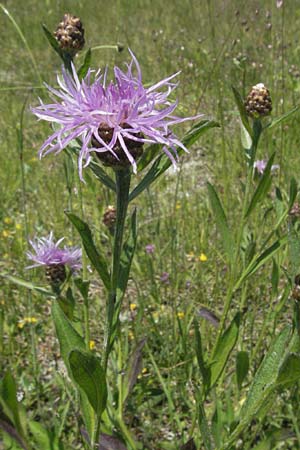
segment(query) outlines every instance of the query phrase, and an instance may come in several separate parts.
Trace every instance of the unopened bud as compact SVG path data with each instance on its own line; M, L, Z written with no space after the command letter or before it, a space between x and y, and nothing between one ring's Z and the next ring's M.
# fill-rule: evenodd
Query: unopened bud
M272 102L269 91L262 82L254 86L253 86L246 99L245 103L245 107L248 115L254 118L258 118L266 116L270 114L272 110Z
M59 24L54 34L58 42L61 49L65 52L73 56L84 47L85 42L84 35L84 29L81 22L80 18L73 16L70 14L65 14L62 21Z
M111 233L115 232L114 231L116 220L116 208L113 206L108 206L103 216L103 221L104 225L108 228Z

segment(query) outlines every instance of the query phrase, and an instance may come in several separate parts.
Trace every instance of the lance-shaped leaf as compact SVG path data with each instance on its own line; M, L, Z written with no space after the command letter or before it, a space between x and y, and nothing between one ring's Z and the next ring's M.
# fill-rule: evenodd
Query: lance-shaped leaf
M18 446L17 449L21 448L24 450L28 450L27 444L26 443L22 437L18 432L9 419L4 413L0 411L0 430L7 434L7 439L5 433L4 436L4 445L6 444L8 448L13 450L15 448L12 444L11 438L12 439L17 443ZM9 443L5 441L9 438Z
M279 371L285 358L286 353L291 335L291 327L287 326L281 332L272 343L255 376L251 385L246 399L240 411L239 423L238 425L232 434L229 441L225 447L227 449L231 448L232 443L236 442L238 436L251 421L253 417L257 414L260 409L267 401L271 393L276 387L276 383Z
M278 376L276 383L279 385L289 384L294 383L300 381L300 358L299 354L291 353L292 354L288 354L281 367L280 368Z
M15 381L13 377L9 371L4 376L0 383L0 403L2 407L4 413L10 420L13 424L17 432L21 437L25 444L25 428L22 422L17 399L17 389Z
M294 177L292 177L290 181L289 197L289 201L288 205L289 209L292 208L293 205L296 199L298 191L298 186L296 181Z
M300 267L300 237L295 226L291 223L289 229L288 233L289 249L289 253L291 265L291 275L293 278L299 273Z
M205 387L207 388L210 384L210 370L207 366L204 360L202 345L202 340L199 326L198 322L195 318L194 320L195 340L195 349L198 365L203 381Z
M12 283L20 286L46 296L49 297L54 297L54 296L53 292L46 289L42 287L38 286L31 282L29 282L20 278L16 277L6 274L0 274L0 276L1 276L7 279L12 282Z
M225 367L227 361L236 343L238 337L241 315L240 313L237 313L229 326L220 338L213 354L211 358L210 377L210 387L213 387L221 375Z
M250 276L252 275L263 265L277 253L281 248L287 244L288 240L287 235L274 243L263 252L252 260L251 262L243 272L241 276L235 285L234 290L238 289L242 282Z
M127 365L127 369L123 381L123 394L122 403L124 404L127 398L130 394L137 380L137 378L142 368L142 351L144 347L146 342L146 338L143 338L137 345L130 356Z
M87 397L97 416L100 417L106 406L107 394L107 389L104 371L103 370L99 358L90 352L76 349L70 352L69 357L69 364L73 378L80 388L83 390Z
M253 134L246 111L243 100L240 94L234 86L232 86L232 89L234 96L235 101L238 108L241 120L243 125L247 131L251 139Z
M91 65L91 55L92 57L91 49L88 49L85 55L84 61L77 73L78 77L80 81L85 77Z
M64 59L64 55L60 47L58 42L54 36L48 29L45 24L42 24L42 28L47 39L49 43L54 50L60 57L63 61Z
M296 106L296 107L279 117L272 120L265 128L270 129L275 127L287 120L295 113L299 110L300 106Z
M256 189L251 200L248 208L246 212L245 217L248 217L250 214L254 209L258 202L264 199L270 188L271 184L271 170L273 163L275 155L275 151L270 158L267 164L262 176Z
M65 213L80 234L85 250L92 264L97 271L103 282L105 286L109 291L110 288L110 277L105 259L102 255L98 253L93 240L91 231L88 225L77 216L70 212L66 211Z
M134 189L130 194L129 201L131 201L139 195L143 191L147 188L160 176L169 168L172 164L171 160L165 154L161 154L154 162L150 169L145 176L141 181ZM200 136L210 129L215 127L219 127L218 123L212 120L201 120L192 127L187 134L183 137L182 142L187 148L197 141ZM185 152L179 148L177 150L178 156ZM145 167L151 161L149 161L143 166Z
M231 261L233 257L234 247L234 242L230 231L228 225L226 216L223 208L219 198L213 186L209 183L207 183L209 198L211 206L216 223L219 232L221 236L222 245L229 261Z
M236 373L238 389L240 390L242 386L242 384L247 375L249 368L249 357L247 352L245 351L241 351L237 353L236 362Z

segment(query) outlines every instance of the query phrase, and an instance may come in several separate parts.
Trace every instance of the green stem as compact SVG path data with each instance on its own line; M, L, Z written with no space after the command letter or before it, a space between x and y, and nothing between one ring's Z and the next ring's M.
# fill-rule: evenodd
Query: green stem
M104 369L106 373L108 360L112 345L111 339L116 302L120 267L120 263L123 241L124 228L126 217L129 200L129 193L131 174L129 169L115 170L116 182L116 193L117 213L114 240L112 267L111 278L111 288L108 296L107 309L107 315L105 345Z
M248 219L246 215L248 207L254 168L253 169L258 144L262 131L261 121L258 119L253 121L253 139L252 146L250 150L250 158L247 177L246 181L244 199L243 198L242 216L237 235L237 242L234 255L231 275L229 281L229 286L227 292L223 313L221 319L217 338L214 346L213 353L217 347L224 330L226 321L231 305L234 292L235 282L240 268L239 264L240 248L245 226Z

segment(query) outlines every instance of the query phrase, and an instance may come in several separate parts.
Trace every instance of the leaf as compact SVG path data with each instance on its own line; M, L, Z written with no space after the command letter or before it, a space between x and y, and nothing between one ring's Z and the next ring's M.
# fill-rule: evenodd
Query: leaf
M222 245L227 256L229 261L231 261L233 256L234 248L234 242L228 226L227 219L224 210L217 194L213 186L209 183L207 183L209 198L211 206L218 230L221 236Z
M292 353L288 355L287 356L282 365L280 368L277 380L276 381L277 384L286 384L298 382L300 379L300 358L299 354L296 354Z
M288 208L291 209L296 199L298 191L298 188L297 183L294 177L292 177L290 181L289 199Z
M29 423L29 427L35 441L39 450L52 450L53 446L52 445L52 441L51 436L47 430L39 423L35 421L30 421Z
M254 274L257 270L277 253L287 242L287 237L285 236L274 243L252 261L244 271L234 287L234 290L237 290L243 281L250 276Z
M72 289L69 287L68 287L65 298L61 297L60 296L57 300L64 313L65 313L68 318L68 319L73 320L74 311L75 305L75 300L73 296Z
M92 57L91 49L89 48L86 53L85 56L83 64L82 64L77 73L77 75L80 81L85 77L91 64L91 55Z
M289 230L288 230L289 252L289 256L291 264L291 275L293 279L299 272L300 268L300 237L298 233L293 224L290 224Z
M252 140L251 136L241 121L240 123L241 129L241 140L243 148L247 150L250 150L252 146Z
M98 252L94 244L91 231L88 225L77 216L69 211L64 212L75 227L79 233L81 237L86 253L94 267L97 271L105 286L109 291L110 287L110 277L105 259Z
M146 151L143 152L142 156L138 162L137 171L140 172L152 162L153 160L159 153L162 150L163 146L162 144L153 144L148 146Z
M233 86L232 85L232 89L234 96L235 101L239 111L240 116L242 123L249 135L252 140L252 131L244 104L243 100L240 94L237 89Z
M52 301L52 316L60 346L61 355L68 370L69 375L72 377L72 372L70 371L69 360L69 355L71 351L75 349L84 350L86 348L84 340L74 328L69 320L66 316L56 300Z
M0 429L1 429L11 438L19 445L18 449L21 448L24 450L28 450L28 448L25 442L22 437L17 431L6 416L0 411ZM12 449L14 448L12 447L6 447ZM10 444L12 445L11 442L10 440Z
M0 276L1 276L7 279L13 283L26 288L30 290L32 290L48 297L54 297L53 292L49 291L44 288L27 281L10 275L4 274L0 274Z
M101 433L100 437L99 446L99 450L126 450L126 446L117 438L113 436L108 435L104 433Z
M291 331L291 327L286 326L276 338L271 345L259 368L256 373L249 390L246 400L243 405L240 414L240 423L238 427L239 428L244 425L247 425L256 414L272 390L275 386L279 370L285 357L286 350L290 339Z
M255 207L259 201L263 200L268 192L270 188L271 184L271 170L275 156L275 151L270 158L267 164L259 183L255 191L251 200L248 208L245 215L245 218L248 217Z
M142 367L142 351L145 345L147 339L145 338L138 343L129 358L127 365L127 370L124 377L123 384L124 387L123 392L123 396L122 403L124 403L132 391L133 388L136 383L138 375L141 371Z
M134 189L130 194L129 201L131 201L147 188L160 176L173 164L166 154L162 154L156 159L150 169L145 176L141 181ZM192 127L183 138L182 142L187 148L193 144L203 134L210 129L215 127L219 127L218 123L212 120L201 120ZM185 152L182 148L177 149L178 156ZM146 163L144 167L147 165Z
M15 381L13 377L10 372L7 372L1 381L0 386L0 402L2 405L4 413L7 415L14 425L18 433L23 439L25 435L25 431L22 424L20 415L19 406L17 399L17 389Z
M48 29L45 24L42 24L42 28L47 39L49 43L56 53L60 56L63 61L64 59L63 53L62 51L58 43L58 42L54 36Z
M272 120L265 128L268 129L274 128L274 127L287 120L288 118L299 110L300 106L297 106L288 112L277 118Z
M229 326L225 331L219 340L214 352L211 358L211 366L210 368L211 372L210 387L213 387L221 375L225 367L227 361L236 343L238 337L241 315L240 313L237 313Z
M199 325L196 319L194 319L195 341L195 350L199 369L202 376L205 387L208 387L210 384L210 371L207 367L204 361L202 345L201 333L200 332Z
M249 368L249 357L247 352L245 351L241 351L237 353L236 362L236 372L238 389L241 390L242 384L247 375Z
M93 354L82 350L74 349L69 353L69 364L73 378L78 385L85 393L97 416L100 417L106 406L107 394L106 380L104 371L102 368L99 358Z
M198 393L197 397L198 415L198 419L199 429L202 437L205 450L213 450L212 437L211 432L206 416L204 405L201 397Z
M189 440L189 441L182 445L179 450L197 450L197 448L195 442L193 438L192 438L190 439Z
M74 281L76 286L80 292L84 300L86 300L88 299L88 295L90 283L90 281L85 281L80 278L75 278L75 280Z

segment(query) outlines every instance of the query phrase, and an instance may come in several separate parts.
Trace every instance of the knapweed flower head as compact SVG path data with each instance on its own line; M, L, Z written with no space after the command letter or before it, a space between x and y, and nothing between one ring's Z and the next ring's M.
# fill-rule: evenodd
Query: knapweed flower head
M261 118L270 114L272 110L272 100L268 88L262 83L258 83L257 85L253 86L248 95L245 101L245 108L248 115L253 118Z
M78 161L80 178L82 179L82 169L88 165L91 159L91 154L96 153L105 164L117 167L132 166L135 173L137 169L136 160L142 153L144 143L155 143L162 144L163 150L171 160L175 167L178 158L176 149L181 148L188 151L171 130L173 125L196 118L201 116L182 118L172 115L177 106L177 101L171 102L168 98L178 84L172 82L178 73L162 80L149 87L143 86L141 69L135 56L130 52L132 59L124 72L118 67L114 68L114 81L107 82L107 69L101 74L90 69L84 79L80 81L73 66L73 74L68 73L63 67L62 72L63 79L58 78L59 90L47 86L53 99L53 104L44 104L40 99L40 106L32 109L33 113L39 118L56 124L56 129L44 143L39 152L40 158L50 153L58 153L68 146L73 139L80 139L81 145Z
M27 269L42 266L44 266L46 270L46 275L51 283L62 283L66 278L66 266L68 266L71 272L77 272L81 267L81 249L77 247L70 247L64 246L63 249L60 245L64 238L62 238L55 242L53 237L53 233L51 232L48 237L38 238L34 241L29 241L34 251L32 252L27 251L27 258L34 262L34 264L27 267Z
M256 160L253 167L257 170L257 172L261 175L263 174L267 165L267 161L265 160ZM272 172L278 169L279 169L280 166L278 165L273 165L272 164L271 169Z
M145 249L146 253L150 255L150 254L154 254L155 250L155 245L153 244L147 244L145 247Z

